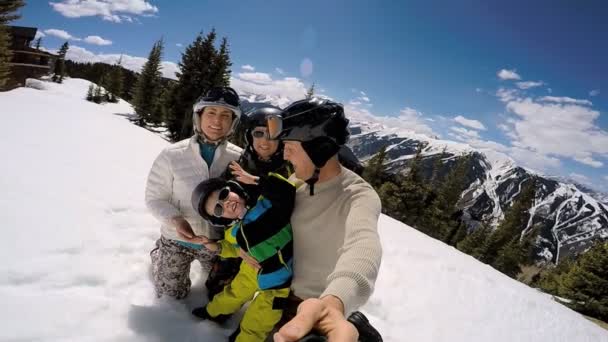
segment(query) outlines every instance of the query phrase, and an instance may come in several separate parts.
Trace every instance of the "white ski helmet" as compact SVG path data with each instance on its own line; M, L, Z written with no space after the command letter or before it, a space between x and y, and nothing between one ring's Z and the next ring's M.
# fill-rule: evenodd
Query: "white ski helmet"
M220 142L225 141L228 137L232 135L238 123L241 116L240 102L239 97L235 90L229 87L213 87L197 100L193 106L193 127L194 133L198 135L204 141L208 140L200 129L200 116L205 107L210 106L219 106L227 108L233 112L233 120L230 129L224 138Z

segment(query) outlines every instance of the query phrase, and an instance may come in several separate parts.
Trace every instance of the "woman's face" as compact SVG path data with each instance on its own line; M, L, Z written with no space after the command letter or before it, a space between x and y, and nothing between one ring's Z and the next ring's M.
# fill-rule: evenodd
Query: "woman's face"
M263 160L267 160L278 150L279 144L279 140L268 140L268 131L266 127L260 126L262 127L256 127L252 130L253 142L253 147L255 151L259 158Z
M200 116L200 130L204 133L205 137L211 141L217 141L223 139L228 133L232 125L233 117L233 112L226 107L218 106L206 106Z
M213 192L209 195L205 203L205 211L211 216L220 217L230 219L239 219L243 217L246 210L245 204L245 200L236 193L228 190L228 195L220 200L220 194L223 189L220 189ZM221 212L220 216L215 215L219 212ZM230 188L223 188L226 189Z

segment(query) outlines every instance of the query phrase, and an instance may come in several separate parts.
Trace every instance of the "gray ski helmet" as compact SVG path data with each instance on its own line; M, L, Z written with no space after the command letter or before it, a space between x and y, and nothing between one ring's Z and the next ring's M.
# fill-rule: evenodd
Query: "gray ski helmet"
M219 106L224 107L232 111L233 115L231 128L226 135L221 141L223 141L233 134L241 116L240 102L238 94L233 88L227 87L213 87L197 100L193 106L193 127L194 133L198 135L203 141L207 141L204 134L200 129L200 117L205 107L210 106Z
M338 153L340 146L346 144L350 135L348 128L349 120L345 118L343 106L340 104L330 100L317 98L298 100L283 110L282 129L277 138L281 140L293 140L301 142L303 148L314 163L316 167L320 168L324 166L328 159Z
M205 203L210 194L227 186L230 188L230 191L235 192L247 202L248 196L243 188L235 181L228 181L220 177L211 178L202 182L196 186L192 193L191 202L194 209L204 219L215 226L228 226L235 222L236 220L220 217L218 217L208 214L205 209Z

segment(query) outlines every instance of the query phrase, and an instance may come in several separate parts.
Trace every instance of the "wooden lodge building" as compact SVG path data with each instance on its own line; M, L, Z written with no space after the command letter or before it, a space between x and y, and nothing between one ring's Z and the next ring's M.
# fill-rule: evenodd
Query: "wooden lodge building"
M31 47L31 43L35 39L37 28L16 26L7 26L10 36L10 48L12 55L10 65L10 73L8 82L5 86L8 90L25 85L26 78L39 78L52 72L57 56L48 52Z

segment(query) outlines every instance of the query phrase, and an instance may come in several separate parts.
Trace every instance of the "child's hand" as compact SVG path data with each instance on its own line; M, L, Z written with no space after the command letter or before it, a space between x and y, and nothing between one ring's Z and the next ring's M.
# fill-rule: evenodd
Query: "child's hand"
M241 248L238 253L239 255L243 260L245 262L255 269L258 270L262 267L260 265L257 261L257 260L250 256L246 251Z
M232 175L235 176L236 180L240 182L245 184L249 184L253 185L257 184L259 177L254 176L245 171L237 162L233 161L234 162L231 162L229 166L231 170Z
M213 252L217 252L219 249L219 243L216 242L211 240L204 236L195 236L192 240L193 243L201 244L205 246L208 249Z

